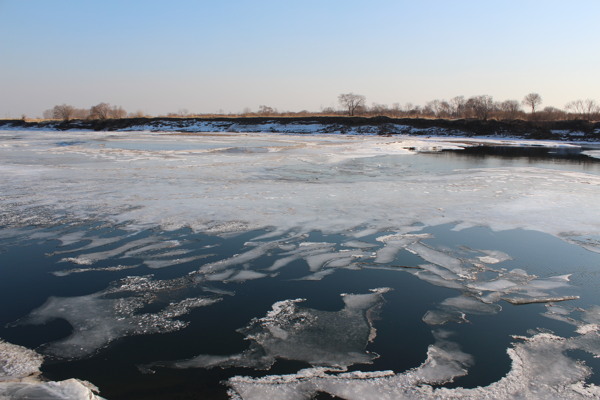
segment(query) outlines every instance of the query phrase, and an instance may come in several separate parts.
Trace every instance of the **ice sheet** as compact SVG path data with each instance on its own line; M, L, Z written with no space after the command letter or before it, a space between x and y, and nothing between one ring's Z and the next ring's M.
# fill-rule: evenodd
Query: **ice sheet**
M359 226L364 231L404 230L416 223L432 225L459 221L464 226L486 225L496 229L523 228L538 230L566 238L597 232L598 218L592 211L600 188L600 177L591 174L533 168L490 168L459 170L411 170L412 156L398 150L451 146L447 140L378 137L269 135L235 136L170 137L130 132L125 140L108 133L48 133L20 133L20 141L6 141L7 147L0 148L0 166L20 173L1 173L0 182L3 188L1 223L8 226L57 223L75 219L102 218L133 228L161 226L168 229L188 226L196 230L213 233L236 232L268 227L280 231L349 233ZM278 151L225 153L198 151L220 147L266 148ZM83 139L83 143L72 146L55 146L56 142ZM398 157L391 165L386 157Z

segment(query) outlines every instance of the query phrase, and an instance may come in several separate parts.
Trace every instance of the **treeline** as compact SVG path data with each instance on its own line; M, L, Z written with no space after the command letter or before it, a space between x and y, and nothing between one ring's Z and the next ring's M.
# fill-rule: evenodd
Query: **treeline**
M261 105L256 112L247 107L240 113L217 113L211 114L191 113L184 109L180 110L176 113L168 113L157 117L194 117L207 118L230 117L291 117L336 116L344 115L368 117L385 116L392 118L415 118L501 120L523 120L546 121L577 120L596 121L600 120L600 104L593 99L577 100L567 103L563 109L549 106L542 108L543 100L538 93L529 93L521 101L515 100L494 101L493 96L483 95L469 97L457 96L448 100L440 99L429 101L422 106L409 103L402 105L395 103L391 105L372 103L371 107L366 104L366 96L352 93L345 93L337 96L341 109L330 107L324 108L317 112L303 110L298 112L280 111L273 107ZM105 103L100 103L87 109L78 108L65 104L57 105L43 113L44 119L54 119L66 121L74 119L97 119L95 120L146 117L142 111L127 113L125 109Z
M490 119L503 120L513 120L517 119L530 120L546 120L550 121L563 120L585 120L592 121L600 119L600 104L591 99L572 101L566 104L564 109L549 106L541 109L542 97L536 93L527 94L521 101L516 100L494 101L493 96L483 95L470 97L456 96L449 100L438 99L427 102L424 106L408 103L403 106L397 103L391 106L374 103L370 107L366 105L366 100L365 96L349 93L339 95L338 100L346 115L373 116L387 116L395 118L432 118L455 119L467 119L472 118L484 120ZM327 109L323 112L332 113L333 109Z
M67 104L57 105L50 109L43 111L43 119L54 119L66 121L74 119L94 119L98 120L111 119L118 119L128 117L143 117L144 113L138 112L129 115L124 108L120 106L111 105L108 103L99 103L99 104L92 106L88 109L78 108Z

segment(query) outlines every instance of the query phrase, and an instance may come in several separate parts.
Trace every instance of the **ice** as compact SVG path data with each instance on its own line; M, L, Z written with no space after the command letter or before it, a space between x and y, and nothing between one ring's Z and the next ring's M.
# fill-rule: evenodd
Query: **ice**
M316 281L321 280L325 277L335 272L335 269L326 269L296 279L299 280Z
M561 302L563 301L576 300L580 298L580 296L563 296L559 297L530 297L526 298L514 297L503 297L502 299L512 304L518 305L538 303Z
M470 271L466 268L464 268L460 259L451 256L443 252L431 248L420 242L416 242L407 246L407 250L418 255L426 261L445 268L459 276L467 276Z
M263 378L237 377L231 378L227 383L232 389L231 396L246 399L274 398L281 399L310 399L318 392L325 392L346 399L389 399L418 398L417 394L421 393L423 398L432 391L430 387L425 389L420 386L424 383L443 383L451 381L455 378L466 374L468 368L473 362L472 357L461 350L456 344L449 340L449 332L443 331L434 331L435 344L429 346L426 359L421 366L401 374L395 374L391 371L363 372L359 371L334 375L330 375L326 369L320 368L306 369L292 375L268 376Z
M179 279L168 281L154 281L148 277L129 277L100 292L84 296L63 298L51 297L43 305L15 324L42 324L56 318L67 320L74 330L67 338L43 346L43 352L61 358L80 358L92 355L96 351L115 340L126 336L176 331L185 327L188 323L176 319L194 308L211 305L221 299L212 295L173 301L155 313L138 313L144 306L154 303L156 294L160 292L167 293L186 284L185 280Z
M375 247L377 247L377 245L357 240L351 240L343 243L343 246L347 247L351 247L361 249L369 249Z
M304 257L309 267L310 271L314 272L318 271L325 266L330 267L346 267L352 263L353 261L367 256L365 253L358 251L343 250L336 253L327 253L312 255Z
M269 275L267 274L258 272L250 270L243 270L228 278L227 277L227 281L235 281L239 282L243 281L263 278Z
M4 381L26 378L26 377L38 375L40 373L39 369L41 366L43 361L43 357L32 350L6 342L0 339L0 383Z
M487 256L481 256L477 258L482 262L488 264L495 264L503 262L512 259L509 255L503 252L496 250L478 250L483 253Z
M125 255L129 250L147 246L148 244L156 242L157 238L145 238L143 239L133 240L115 249L92 253L85 254L74 257L65 258L61 260L83 265L90 265L101 260L102 260L120 255Z
M299 306L305 299L286 300L275 303L265 317L255 318L245 327L239 330L251 343L249 349L237 354L226 356L200 355L188 360L155 363L147 367L165 366L175 368L250 367L268 370L277 358L303 361L315 366L344 369L351 365L359 363L370 363L378 355L364 351L367 343L375 338L375 332L371 320L383 302L383 295L390 289L378 288L367 294L342 294L345 307L339 311L322 311Z
M86 142L75 146L53 146L58 140L79 140L82 133L45 133L42 140L39 134L22 132L19 145L0 148L1 166L13 168L17 166L22 174L2 174L3 197L1 201L4 225L29 224L34 221L49 223L77 218L102 217L133 228L159 225L171 229L188 226L198 231L221 233L266 228L282 231L355 232L376 232L391 229L400 231L418 222L428 226L458 221L466 226L486 225L496 229L524 228L537 230L563 237L597 232L598 220L592 211L599 189L600 177L590 174L534 168L496 168L432 171L406 170L408 162L403 162L401 157L413 157L397 152L399 147L426 148L450 145L448 140L397 137L307 136L257 134L250 136L229 136L167 137L154 134L128 133L127 142L108 133L85 132ZM229 147L278 149L264 153L248 152L232 153L197 152L193 149L219 147ZM398 164L384 168L376 168L382 155L399 157ZM363 169L373 169L378 174L345 173L350 162ZM332 158L333 154L350 156L343 161ZM176 142L181 149L168 150ZM152 190L147 189L148 182L152 182ZM539 199L553 199L545 203Z
M457 323L467 322L468 314L494 314L503 309L497 303L503 300L515 305L556 302L580 299L578 295L567 294L563 292L572 288L569 274L540 278L521 269L515 269L508 271L504 269L495 270L486 265L510 259L508 254L490 250L452 249L437 250L418 241L407 247L434 264L421 264L418 269L405 269L410 273L422 280L434 285L458 290L463 294L443 301L435 309L430 310L422 317L423 321L430 325L441 325L452 322ZM480 257L493 257L495 262L480 264L472 260L468 261L469 253L487 255L473 257L480 262Z
M117 266L108 267L90 268L76 268L67 270L57 271L52 272L53 275L60 277L78 273L97 272L105 271L109 271L111 272L137 268L140 266L138 265L119 265Z
M48 382L30 382L0 383L0 399L56 400L103 400L103 398L95 394L97 388L89 383L74 379L70 379L57 382L52 381Z
M267 242L258 244L252 249L240 254L237 254L232 257L203 265L200 269L200 273L213 273L221 271L233 266L240 265L256 259L264 255L269 251L277 247L278 243L276 242Z
M50 381L41 381L40 376L40 369L43 362L43 357L32 350L0 340L0 399L70 400L103 400L95 394L99 390L88 382L72 379L58 382Z
M213 254L203 254L199 255L181 258L167 259L145 259L144 262L145 265L152 269L157 269L169 267L180 264L187 263L213 256ZM165 255L161 255L162 258Z
M585 150L587 151L582 151L581 154L586 155L593 158L600 158L600 150Z
M596 355L599 348L600 337L594 330L571 338L564 338L542 332L531 337L523 337L507 351L512 361L512 368L505 377L487 386L470 389L460 388L437 388L433 387L466 374L473 360L448 338L447 331L436 332L436 343L429 347L426 361L419 367L400 373L388 371L343 373L335 375L316 368L301 371L296 374L255 378L239 376L229 379L230 397L248 400L268 398L287 399L310 399L320 392L350 400L375 399L468 399L472 400L485 398L496 399L538 399L542 398L579 399L599 398L600 386L583 383L592 371L583 362L569 357L565 353L570 350L582 350Z

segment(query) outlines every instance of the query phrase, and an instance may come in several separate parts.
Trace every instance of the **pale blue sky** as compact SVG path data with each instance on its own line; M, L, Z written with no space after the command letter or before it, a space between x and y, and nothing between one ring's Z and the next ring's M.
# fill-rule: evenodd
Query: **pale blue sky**
M154 115L186 109L192 112L237 112L248 106L255 111L262 103L283 110L314 110L337 105L337 95L351 91L365 95L368 103L424 103L428 100L487 94L496 100L521 99L529 92L540 92L546 106L562 107L571 100L589 98L600 100L600 1L467 0L439 1L344 0L164 1L102 0L0 0L0 117L40 116L44 110L63 103L86 108L103 101L122 106L129 111L141 110Z

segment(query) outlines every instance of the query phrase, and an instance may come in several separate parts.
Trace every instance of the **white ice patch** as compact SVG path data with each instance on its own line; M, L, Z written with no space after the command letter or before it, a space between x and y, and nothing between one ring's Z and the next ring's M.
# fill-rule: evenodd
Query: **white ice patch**
M509 255L503 252L496 250L478 250L483 253L487 256L478 256L478 260L486 264L496 264L513 259Z
M589 157L596 158L600 158L600 150L585 150L587 151L583 151L580 153Z
M341 311L322 311L298 306L304 299L286 300L275 303L265 317L252 319L249 325L239 330L251 343L249 349L237 354L226 356L200 355L187 360L154 363L147 368L160 366L176 368L249 367L268 370L277 358L303 361L315 366L343 369L357 363L371 363L378 355L364 351L367 343L375 338L375 333L371 319L383 302L383 296L390 288L373 289L370 294L344 294L343 299L345 306Z
M431 263L442 267L461 277L469 277L469 275L472 271L467 268L463 267L463 264L461 260L446 253L431 248L420 242L415 242L407 246L407 250L419 256L425 260Z
M384 248L377 249L375 263L385 264L393 261L401 250L405 249L410 245L415 243L422 239L430 238L432 236L428 234L395 234L378 237L376 240L385 244Z
M79 273L96 272L100 272L105 271L112 272L125 270L130 269L138 268L140 265L120 265L116 266L109 267L89 268L77 268L66 270L56 271L52 272L53 275L61 277Z
M167 293L189 283L182 279L177 279L170 281L153 281L150 276L145 277L129 277L118 282L104 291L85 296L61 298L52 296L40 307L31 312L28 316L14 324L42 324L53 319L59 318L68 321L73 328L72 334L66 338L43 346L44 353L63 358L79 358L88 356L115 340L126 336L176 331L185 327L188 323L176 319L194 308L211 305L220 300L214 296L199 297L173 301L155 313L138 313L144 306L154 303L156 294L160 292Z

